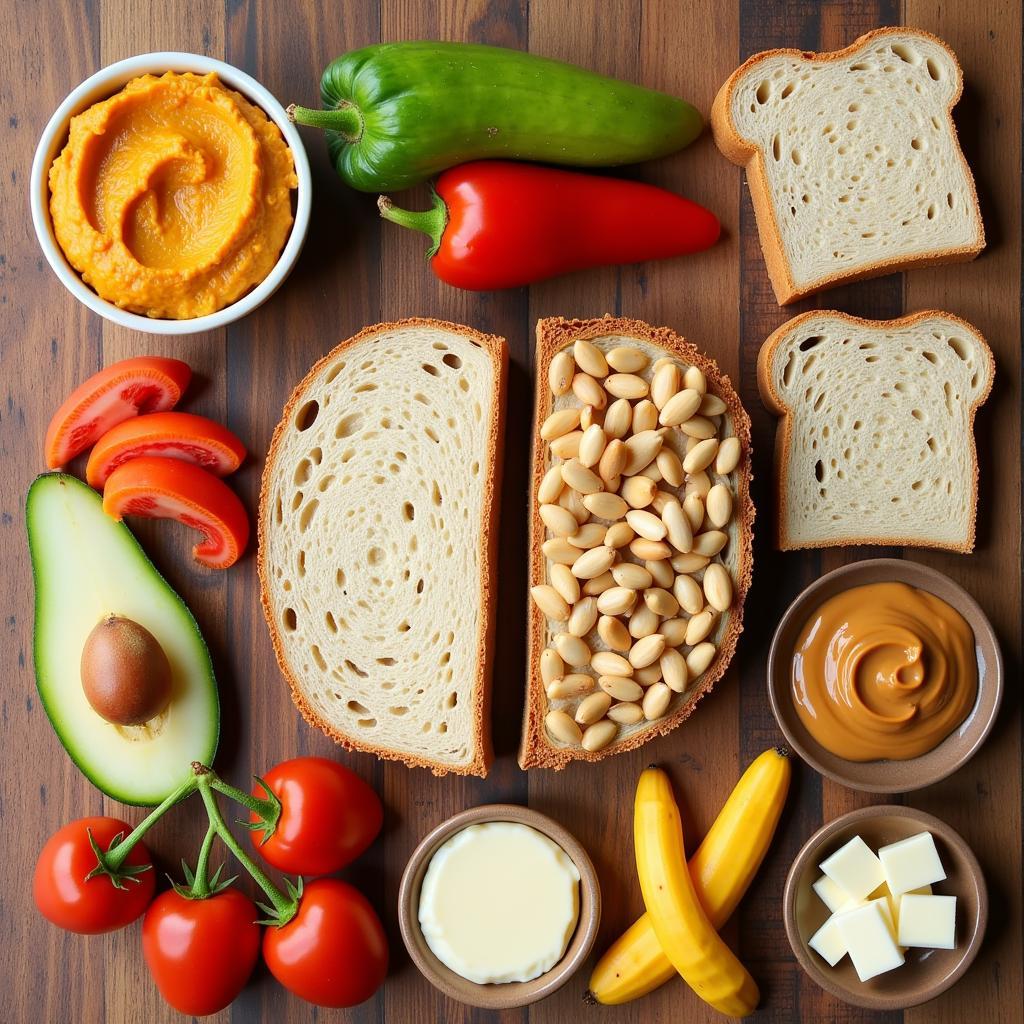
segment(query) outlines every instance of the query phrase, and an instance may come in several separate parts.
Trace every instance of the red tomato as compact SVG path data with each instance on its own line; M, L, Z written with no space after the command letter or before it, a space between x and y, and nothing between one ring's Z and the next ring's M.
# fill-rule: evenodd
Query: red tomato
M87 481L95 488L101 490L112 471L130 459L142 456L159 456L178 459L198 465L217 476L225 476L237 470L246 455L244 445L229 429L205 417L179 412L166 412L142 416L118 424L99 439L90 456L86 471Z
M259 915L253 903L237 889L228 888L208 898L199 900L190 899L173 890L165 891L150 905L142 925L142 944L145 960L163 998L178 1011L186 1015L205 1016L225 1008L237 997L250 977L259 955L260 928L256 921Z
M201 532L205 539L193 548L193 555L199 563L212 568L226 568L238 560L245 548L249 535L249 523L245 509L237 495L221 480L199 467L176 459L145 456L128 461L113 471L106 482L103 500L104 511L118 521L126 515L174 519Z
M309 1002L326 1007L350 1007L365 1001L377 991L387 974L388 946L381 922L369 902L356 888L338 879L317 879L306 886L295 917L284 926L266 928L263 938L263 957L271 973L285 988Z
M309 875L330 874L348 865L365 851L380 831L383 820L382 805L374 790L356 774L341 764L325 758L303 757L283 762L270 770L263 779L283 804L274 834L264 842L257 841L257 849L268 862L286 874ZM262 796L260 789L254 789L254 795ZM251 821L260 821L253 813Z
M102 850L106 851L118 834L128 835L133 828L122 820L106 817L91 817L77 820L62 827L47 841L37 860L33 880L33 898L40 913L54 924L66 930L83 934L96 934L116 930L128 925L142 914L152 899L155 886L155 871L151 868L123 881L123 888L117 888L106 874L87 878L98 862L89 840L89 832ZM140 841L132 849L124 862L129 866L151 865L151 858L145 846Z
M191 376L190 366L179 360L152 356L142 356L117 362L96 373L75 389L53 416L46 433L45 454L47 466L52 469L62 468L74 457L91 446L105 433L117 424L141 414L165 411L174 407L188 384Z

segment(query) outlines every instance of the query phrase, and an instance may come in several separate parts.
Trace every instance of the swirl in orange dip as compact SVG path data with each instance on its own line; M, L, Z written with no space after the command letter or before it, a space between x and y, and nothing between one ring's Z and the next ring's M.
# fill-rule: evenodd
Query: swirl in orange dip
M71 119L68 142L49 170L50 210L56 237L70 263L102 298L130 311L157 318L188 319L208 314L229 305L264 279L275 264L292 226L290 192L298 186L291 153L276 125L241 95L222 86L215 74L201 76L169 72L160 77L148 75L132 80L120 92Z
M797 640L792 663L792 694L799 717L816 741L837 756L853 761L912 759L933 749L966 718L976 701L977 667L973 630L956 610L934 595L899 582L857 586L828 599L812 614Z

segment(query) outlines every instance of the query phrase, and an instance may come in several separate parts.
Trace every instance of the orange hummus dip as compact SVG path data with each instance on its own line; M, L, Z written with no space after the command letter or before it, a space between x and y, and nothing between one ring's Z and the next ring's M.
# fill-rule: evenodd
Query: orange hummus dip
M279 130L260 108L221 84L215 73L202 76L169 72L159 77L148 75L132 80L119 92L71 119L68 142L49 170L50 211L56 237L68 260L99 296L127 310L155 318L188 319L209 314L229 305L262 281L275 265L292 226L290 194L297 184L292 155Z

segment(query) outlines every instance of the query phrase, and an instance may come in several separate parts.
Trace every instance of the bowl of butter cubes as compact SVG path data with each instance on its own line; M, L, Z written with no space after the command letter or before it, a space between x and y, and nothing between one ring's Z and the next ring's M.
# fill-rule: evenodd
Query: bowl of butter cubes
M952 986L969 968L981 947L988 916L988 898L983 873L972 851L958 833L938 818L912 808L897 805L860 808L823 825L804 845L790 869L783 896L785 928L796 958L817 984L848 1003L876 1010L899 1010L929 1001Z

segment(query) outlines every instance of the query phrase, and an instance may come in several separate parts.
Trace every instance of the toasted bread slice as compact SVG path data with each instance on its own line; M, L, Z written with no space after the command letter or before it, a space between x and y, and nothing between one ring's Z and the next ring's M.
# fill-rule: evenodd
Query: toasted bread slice
M962 91L962 73L954 53L945 43L921 29L894 27L869 32L844 49L826 54L774 49L751 57L727 79L714 100L711 122L716 145L729 160L745 167L769 279L782 306L837 284L921 266L971 260L985 247L985 236L973 178L961 150L951 112Z
M541 426L553 411L582 405L573 393L555 397L548 383L552 359L586 340L605 353L619 346L640 349L649 361L637 374L650 382L657 359L673 360L681 370L694 366L705 374L707 394L720 397L725 411L707 416L715 423L718 437L736 436L740 453L736 466L720 477L712 464L707 471L710 483L725 483L733 496L733 508L728 523L721 528L728 538L725 548L709 560L724 566L732 582L733 599L728 609L714 618L714 627L707 638L717 649L708 667L699 673L691 673L683 691L673 693L662 718L618 725L614 738L599 750L587 750L578 742L559 741L547 728L546 717L552 709L574 715L582 697L550 700L540 668L541 656L567 624L549 619L532 600L529 605L527 688L519 763L524 768L539 767L561 769L574 760L596 761L633 748L672 729L692 713L697 703L726 671L742 628L743 602L751 580L753 507L750 497L750 422L730 382L711 359L668 328L654 328L635 320L607 317L590 320L542 319L537 324L536 389L531 490L529 579L531 587L548 584L550 567L542 545L550 537L540 517L537 495L542 479L551 467L562 464L541 436ZM664 430L664 446L684 456L687 438L677 426ZM610 650L594 628L582 637L593 652ZM661 478L657 489L682 500L686 486L674 487ZM624 562L645 564L626 547L619 550L615 567ZM566 667L565 672L590 675L595 683L599 673L590 667ZM700 582L704 570L679 570ZM686 479L697 490L700 482L695 473ZM610 522L593 516L590 521L606 527ZM692 647L681 644L678 649L684 657ZM688 614L680 609L674 617L685 619ZM659 615L659 630L667 620ZM624 615L618 618L625 626L628 620Z
M504 340L459 325L426 319L411 319L365 328L316 363L290 396L266 459L260 503L258 567L262 602L278 661L303 716L345 747L445 773L485 775L491 758L489 700L507 350Z
M930 310L889 321L870 321L831 310L804 313L778 328L760 348L757 382L765 405L781 418L776 435L777 543L783 549L863 544L934 547L968 553L974 547L978 470L973 424L976 411L990 392L994 375L993 355L977 328L948 313Z

